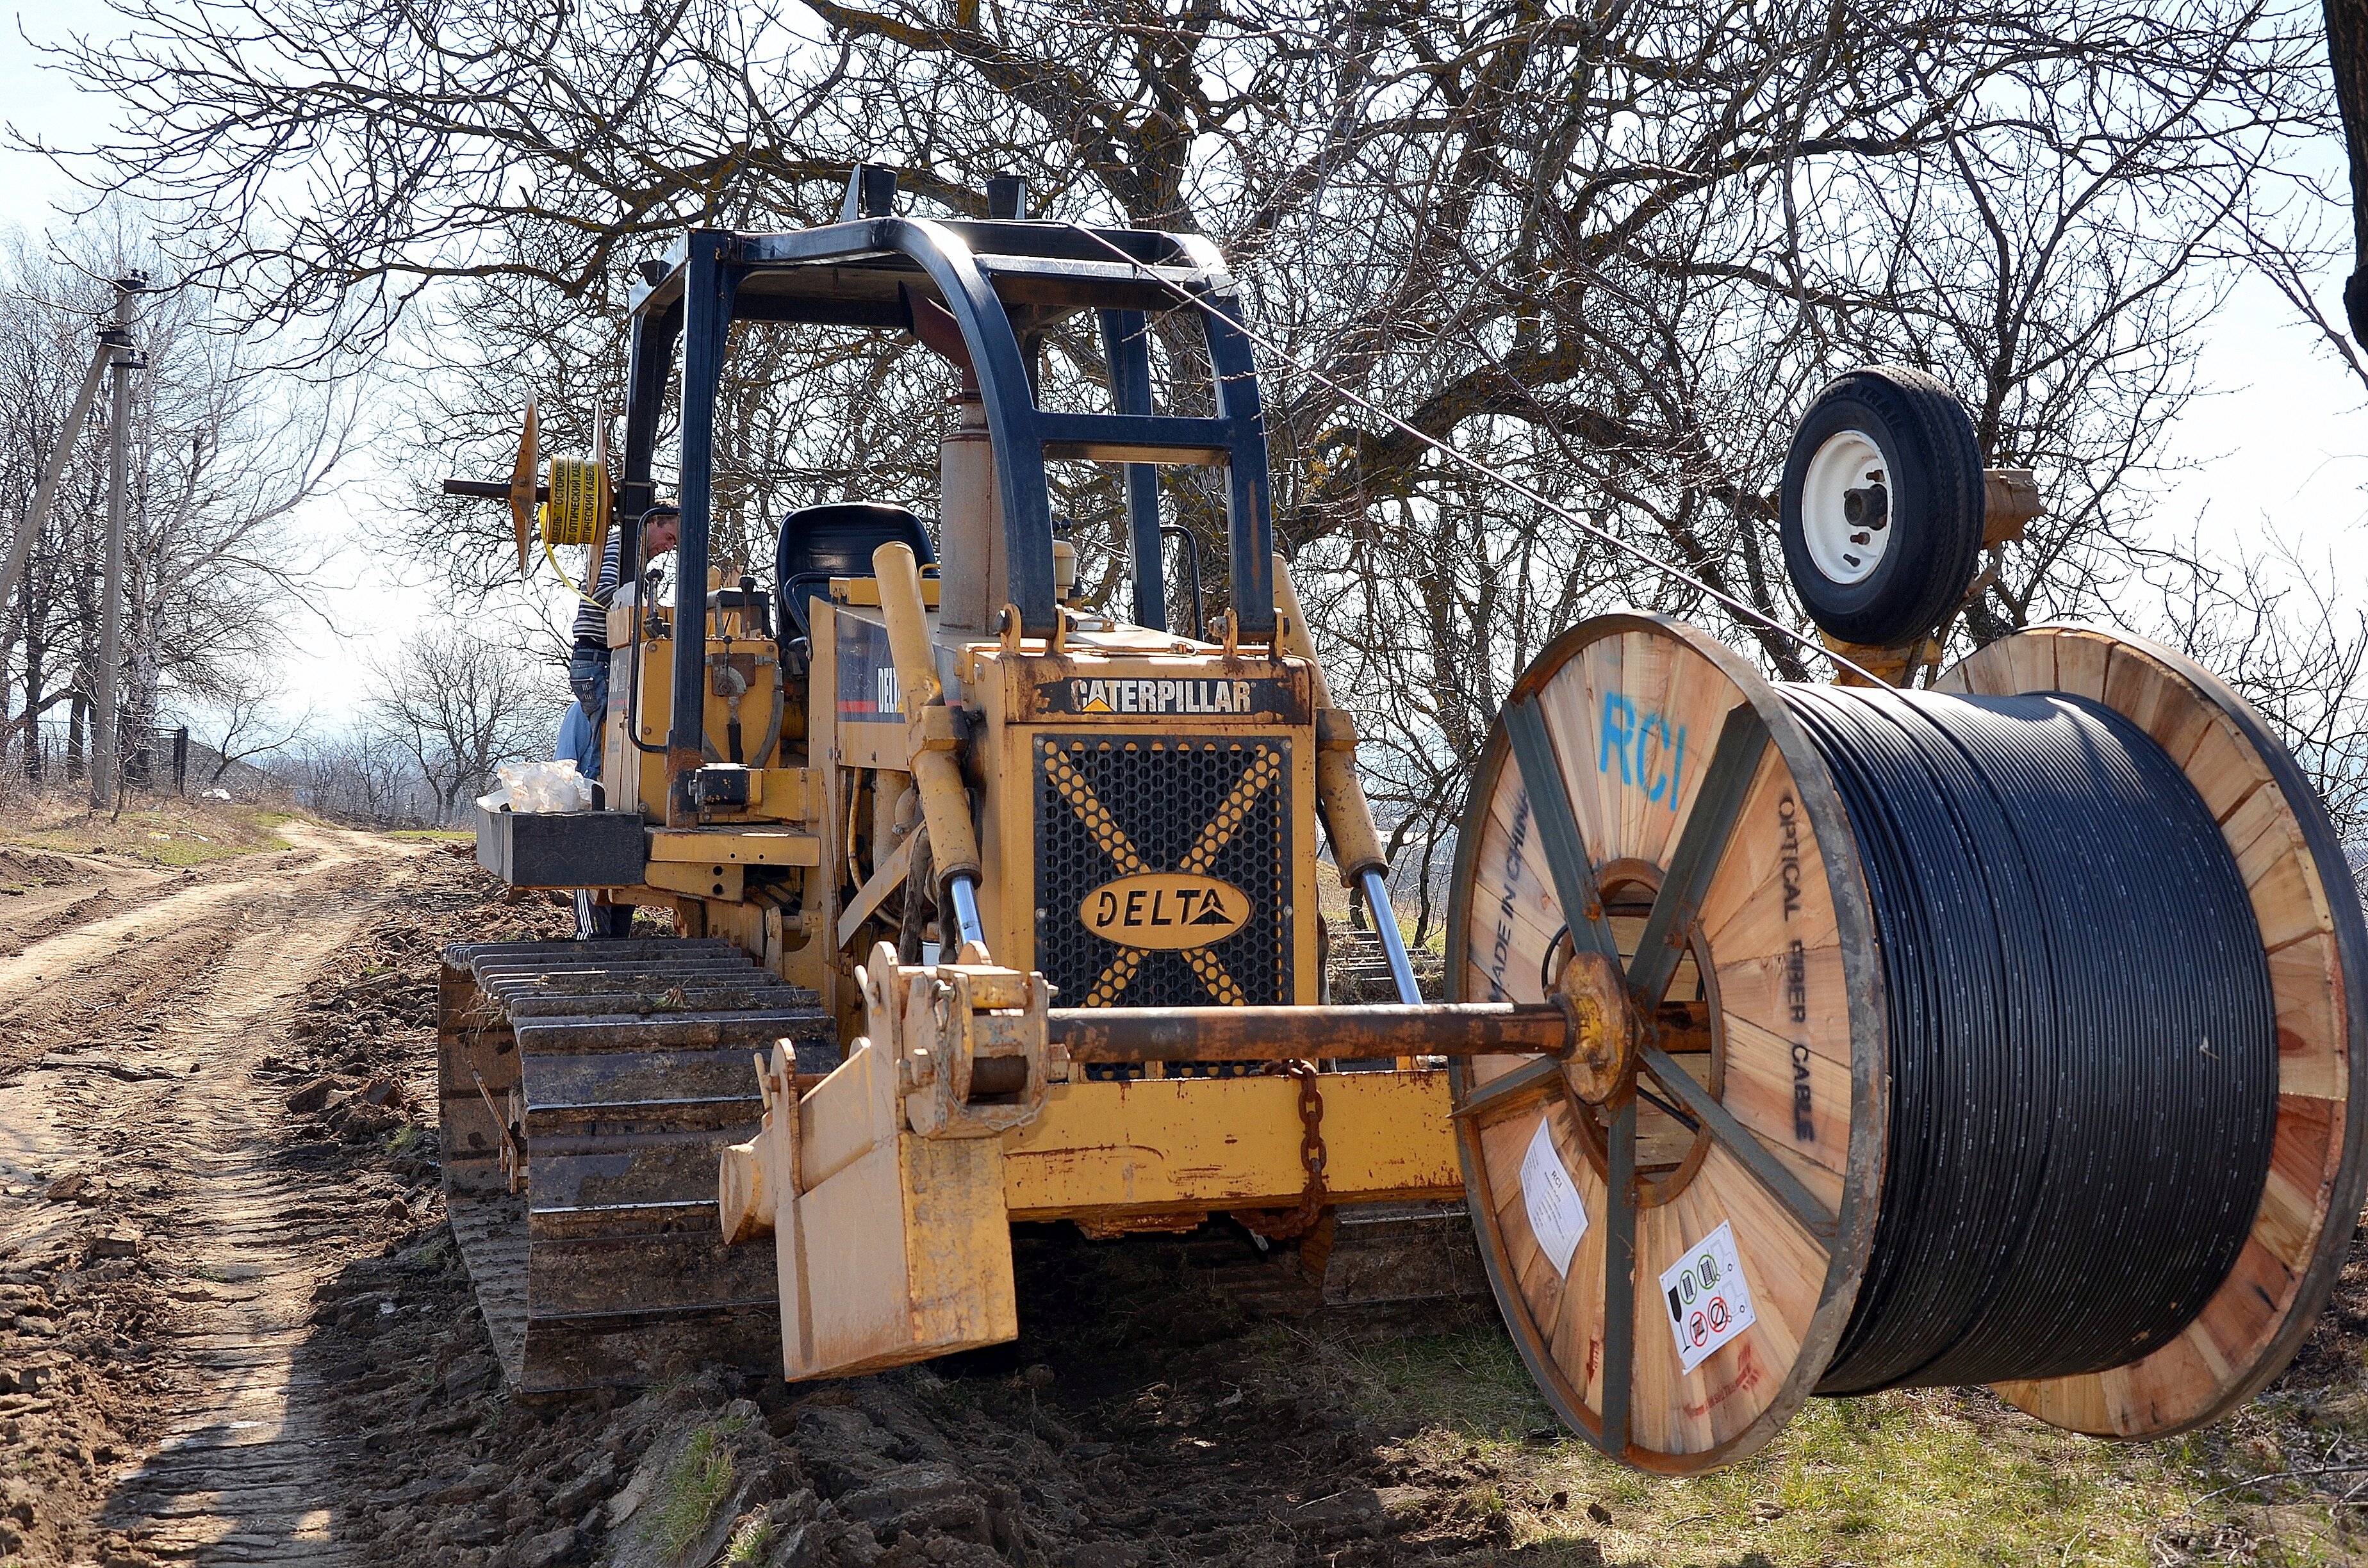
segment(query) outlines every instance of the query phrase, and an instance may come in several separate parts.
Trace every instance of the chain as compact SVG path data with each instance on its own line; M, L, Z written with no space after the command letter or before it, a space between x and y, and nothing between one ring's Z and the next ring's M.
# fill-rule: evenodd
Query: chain
M1289 1210L1235 1210L1233 1216L1254 1233L1270 1240L1284 1241L1297 1239L1314 1227L1322 1214L1326 1194L1324 1174L1327 1153L1321 1128L1323 1107L1318 1086L1318 1071L1311 1061L1270 1062L1264 1070L1268 1075L1287 1075L1298 1083L1297 1107L1302 1128L1301 1156L1307 1178L1298 1204Z

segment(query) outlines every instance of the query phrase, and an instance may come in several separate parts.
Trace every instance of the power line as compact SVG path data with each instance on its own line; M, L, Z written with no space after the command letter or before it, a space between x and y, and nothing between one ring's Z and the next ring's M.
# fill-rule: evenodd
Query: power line
M1217 319L1275 358L1465 470L1514 493L1658 573L1709 597L1748 621L1760 626L1876 686L1887 684L1843 654L1768 615L1765 611L1711 585L1551 500L1529 485L1437 439L1329 376L1292 356L1271 338L1152 268L1081 223L1067 222L1067 226L1175 296L1179 301Z

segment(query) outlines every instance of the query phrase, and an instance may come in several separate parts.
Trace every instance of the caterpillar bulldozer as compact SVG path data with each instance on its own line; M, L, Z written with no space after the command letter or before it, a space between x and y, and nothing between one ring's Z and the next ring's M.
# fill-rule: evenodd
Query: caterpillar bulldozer
M984 222L896 217L891 175L858 169L840 222L782 235L692 230L632 296L620 463L556 461L545 484L529 450L507 483L448 482L448 492L511 500L523 563L538 500L544 531L638 559L636 524L654 501L662 405L679 366L679 543L671 608L621 601L609 609L612 679L597 810L480 812L479 858L515 887L588 889L599 903L670 909L672 937L455 946L440 994L442 1147L448 1196L488 1326L515 1387L528 1392L648 1380L689 1360L837 1374L1012 1338L1011 1223L1074 1221L1094 1236L1190 1229L1225 1212L1287 1246L1337 1300L1485 1293L1464 1217L1436 1006L1424 1006L1394 918L1348 715L1334 706L1272 539L1258 385L1229 278L1198 236L1024 221L1000 181ZM781 520L770 593L723 582L709 551L716 396L727 332L820 324L912 333L944 358L952 398L935 526L885 500L807 507ZM1167 626L1157 465L1212 467L1224 476L1230 601L1204 639ZM1127 614L1071 604L1076 556L1053 527L1047 460L1122 464L1133 581ZM1321 874L1370 901L1395 1004L1327 1006ZM1089 312L1107 363L1105 410L1040 408L1033 359L1043 333ZM1155 413L1151 352L1161 312L1190 333L1208 415ZM1550 1006L1475 1019L1486 1039L1565 1040L1565 1011Z
M508 500L524 563L529 528L599 549L613 527L628 588L608 610L611 690L593 809L481 812L478 858L509 884L671 911L671 936L459 945L446 952L439 1001L441 1151L452 1220L511 1386L524 1393L649 1381L689 1363L772 1369L793 1380L861 1372L1015 1338L1013 1226L1070 1221L1095 1237L1190 1229L1230 1214L1338 1299L1430 1298L1509 1289L1502 1248L1474 1249L1465 1202L1478 1116L1553 1100L1580 1107L1609 1185L1596 1267L1633 1275L1639 1213L1721 1145L1789 1198L1799 1185L1724 1100L1718 997L1692 921L1765 740L1744 725L1683 727L1628 712L1615 759L1658 856L1593 865L1567 808L1528 799L1489 832L1546 862L1523 906L1454 911L1476 1000L1425 1000L1396 926L1349 715L1335 703L1273 536L1259 385L1240 300L1217 252L1199 235L1025 220L1018 181L992 182L984 220L898 216L888 171L857 167L838 222L789 233L689 230L632 294L621 456L537 471L530 443L507 483L447 482L448 492ZM886 499L808 506L781 519L769 589L712 569L715 426L729 334L804 324L911 334L943 359L951 394L934 524ZM1224 497L1227 605L1209 624L1170 628L1161 539L1162 465L1211 469ZM1122 608L1074 602L1075 554L1053 527L1048 461L1119 466L1133 582ZM1329 1000L1324 878L1364 901L1391 979L1388 1003ZM679 543L670 607L632 601L670 392L678 401ZM1043 405L1037 358L1046 334L1084 318L1104 369L1070 409ZM1524 778L1554 770L1543 720L1511 732ZM1531 1220L1578 1199L1541 1165ZM1616 1370L1635 1352L1623 1319L1590 1357ZM1588 773L1614 778L1611 710ZM1155 398L1155 343L1171 392ZM1465 824L1463 861L1489 835Z

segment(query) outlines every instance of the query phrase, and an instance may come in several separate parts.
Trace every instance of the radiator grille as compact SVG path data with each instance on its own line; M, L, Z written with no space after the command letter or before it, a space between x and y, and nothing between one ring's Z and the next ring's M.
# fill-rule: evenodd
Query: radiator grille
M1258 1006L1288 1004L1292 998L1290 865L1291 744L1289 737L1096 735L1067 733L1036 738L1037 960L1063 1006ZM1222 879L1245 893L1252 915L1241 928L1224 940L1184 952L1129 949L1092 933L1079 915L1087 893L1120 876L1180 870Z

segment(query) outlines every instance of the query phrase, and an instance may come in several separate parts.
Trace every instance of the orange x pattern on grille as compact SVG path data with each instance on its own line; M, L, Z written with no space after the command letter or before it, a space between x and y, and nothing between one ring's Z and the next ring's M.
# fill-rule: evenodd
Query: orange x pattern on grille
M1258 799L1281 774L1282 763L1278 753L1262 745L1175 869L1185 873L1203 874L1239 831ZM1151 869L1085 777L1058 749L1047 748L1046 775L1123 876ZM1247 1006L1247 994L1208 949L1189 949L1180 954L1211 995L1221 1006ZM1122 948L1088 990L1084 1006L1110 1006L1132 981L1147 954L1143 949Z

